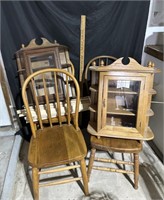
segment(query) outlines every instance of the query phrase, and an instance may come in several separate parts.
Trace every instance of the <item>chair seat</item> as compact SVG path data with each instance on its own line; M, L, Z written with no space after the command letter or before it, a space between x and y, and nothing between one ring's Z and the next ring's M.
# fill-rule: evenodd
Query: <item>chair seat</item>
M37 138L32 137L30 143L29 151L28 154L28 158L29 164L33 167L41 168L44 167L49 167L67 163L79 160L86 156L87 152L87 150L82 133L79 129L78 131L71 125L61 125L63 126L58 126L45 128L42 130L37 131Z
M142 149L142 144L138 140L120 139L116 138L102 137L98 138L95 136L91 136L91 144L92 148L95 148L101 150L110 151L131 153L136 153L141 151Z

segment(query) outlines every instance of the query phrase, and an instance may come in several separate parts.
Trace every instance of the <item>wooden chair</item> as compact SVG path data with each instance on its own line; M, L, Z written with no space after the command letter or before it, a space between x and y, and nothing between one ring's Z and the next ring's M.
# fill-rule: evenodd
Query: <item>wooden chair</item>
M39 187L67 183L75 181L83 180L84 190L85 195L88 195L88 180L86 170L85 158L87 153L86 145L81 131L78 126L78 113L80 96L80 92L78 83L73 75L66 71L61 69L52 69L47 68L36 72L30 75L24 82L22 90L22 95L26 111L27 111L27 118L30 124L32 135L30 142L28 156L28 160L29 164L32 168L33 190L35 200L39 200ZM78 176L52 182L40 183L41 175L68 170L75 172L77 168L80 168L82 176ZM33 95L33 105L29 105L26 90L28 90L30 89ZM40 105L38 100L41 96L45 101L45 105ZM76 95L72 97L71 91L74 87Z
M106 171L115 172L126 174L134 174L134 188L136 189L138 188L139 168L139 153L142 149L142 144L140 141L127 139L110 138L104 137L97 138L96 136L91 135L91 140L90 138L91 146L91 152L88 167L88 173L87 171L88 177L88 181L90 178L92 168L93 169ZM119 160L116 158L109 159L97 157L95 157L95 154L97 150L109 152L118 152L123 154L128 153L132 154L133 155L133 159L129 161L130 160ZM93 166L94 161L109 163L113 163L117 166L112 168L110 167L98 166ZM125 169L127 164L128 165L132 165L132 169L128 170ZM124 167L121 166L123 165Z
M93 135L92 136L92 132L89 132L91 136L90 139L91 148L91 152L89 161L88 170L87 175L88 173L88 180L89 180L91 173L92 169L116 172L127 174L126 173L134 174L134 188L137 189L138 187L139 167L139 153L142 149L142 144L140 141L127 139L114 138L104 137L97 137ZM90 60L87 65L85 69L84 76L85 81L88 91L89 91L89 86L88 82L89 74L89 68L91 65L94 66L105 66L109 65L117 59L118 58L116 58L112 56L108 56L102 55L104 56L98 56ZM112 152L118 152L122 154L127 153L129 153L133 155L134 159L130 161L120 160L115 159L117 158L110 159L100 158L96 158L95 155L97 150L101 151ZM116 168L107 167L93 166L94 161L107 162L116 164ZM134 167L133 170L126 170L123 168L121 168L122 163L123 164L125 168L125 165L131 165ZM90 77L93 83L93 81L99 77ZM93 118L92 114L90 117Z

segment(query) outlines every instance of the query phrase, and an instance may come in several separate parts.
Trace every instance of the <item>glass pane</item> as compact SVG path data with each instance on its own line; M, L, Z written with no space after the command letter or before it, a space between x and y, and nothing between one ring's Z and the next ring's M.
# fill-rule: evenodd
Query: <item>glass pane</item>
M55 65L54 60L55 62L54 54L52 53L48 53L50 54L38 55L30 56L30 59L29 57L31 64L32 72L33 72L46 68L51 67L55 67Z
M55 94L54 85L54 74L50 72L48 73L46 73L45 76L45 80L47 91L48 94L50 95ZM36 92L37 96L44 96L45 94L43 79L43 76L41 75L39 75L34 78L35 82L35 85L37 93Z
M107 124L110 125L115 126L134 127L136 126L138 103L139 94L141 82L139 81L118 80L109 80L108 83L108 91L107 110Z

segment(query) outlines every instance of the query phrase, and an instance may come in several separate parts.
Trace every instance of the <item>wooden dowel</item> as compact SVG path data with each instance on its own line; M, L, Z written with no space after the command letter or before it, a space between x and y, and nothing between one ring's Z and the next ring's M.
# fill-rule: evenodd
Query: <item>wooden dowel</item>
M103 167L97 166L93 166L93 169L97 170L108 171L112 172L123 173L134 174L134 172L132 171L119 169L113 168Z
M134 163L129 161L116 160L112 159L98 158L93 159L96 161L111 163L120 164L134 165Z
M47 183L39 184L39 187L51 186L54 185L63 184L76 181L81 180L83 179L80 177L76 177L78 178L64 179L66 180L57 181L49 183Z
M33 93L36 106L35 110L36 108L36 112L38 117L39 124L41 129L43 129L43 126L41 114L39 104L36 93L36 87L34 79L31 79L32 87L32 91Z
M61 168L58 168L50 170L40 171L39 174L47 174L52 173L59 172L72 169L79 168L80 168L80 165L74 165L65 167Z
M70 108L70 104L69 91L68 79L68 75L66 75L66 90L67 104L67 115L68 121L68 125L70 125L70 111L71 113Z
M60 126L62 124L61 115L61 110L59 97L58 88L57 75L58 74L54 72L54 76L55 86L56 98L57 106L57 110L56 108L57 112Z
M48 120L50 124L51 128L52 126L52 122L51 111L49 101L48 93L45 79L45 74L43 74L43 79L44 91L46 103L46 109Z

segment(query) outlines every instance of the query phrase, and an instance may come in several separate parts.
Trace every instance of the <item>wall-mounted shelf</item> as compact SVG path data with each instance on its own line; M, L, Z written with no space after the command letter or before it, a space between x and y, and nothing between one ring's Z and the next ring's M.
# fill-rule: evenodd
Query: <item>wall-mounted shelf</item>
M146 45L144 51L148 54L152 56L161 60L162 61L164 61L163 46L164 45Z
M151 105L151 100L152 96L155 92L152 87L153 85L154 75L158 70L153 67L154 66L145 67L141 65L131 58L129 58L129 62L126 66L122 62L123 57L114 62L110 65L104 67L100 66L90 66L91 76L94 79L91 79L91 85L90 89L91 93L91 104L89 108L90 112L90 121L87 129L90 134L100 136L131 139L144 140L150 140L154 138L153 133L150 128L148 128L149 117L154 115L154 114L150 107Z

